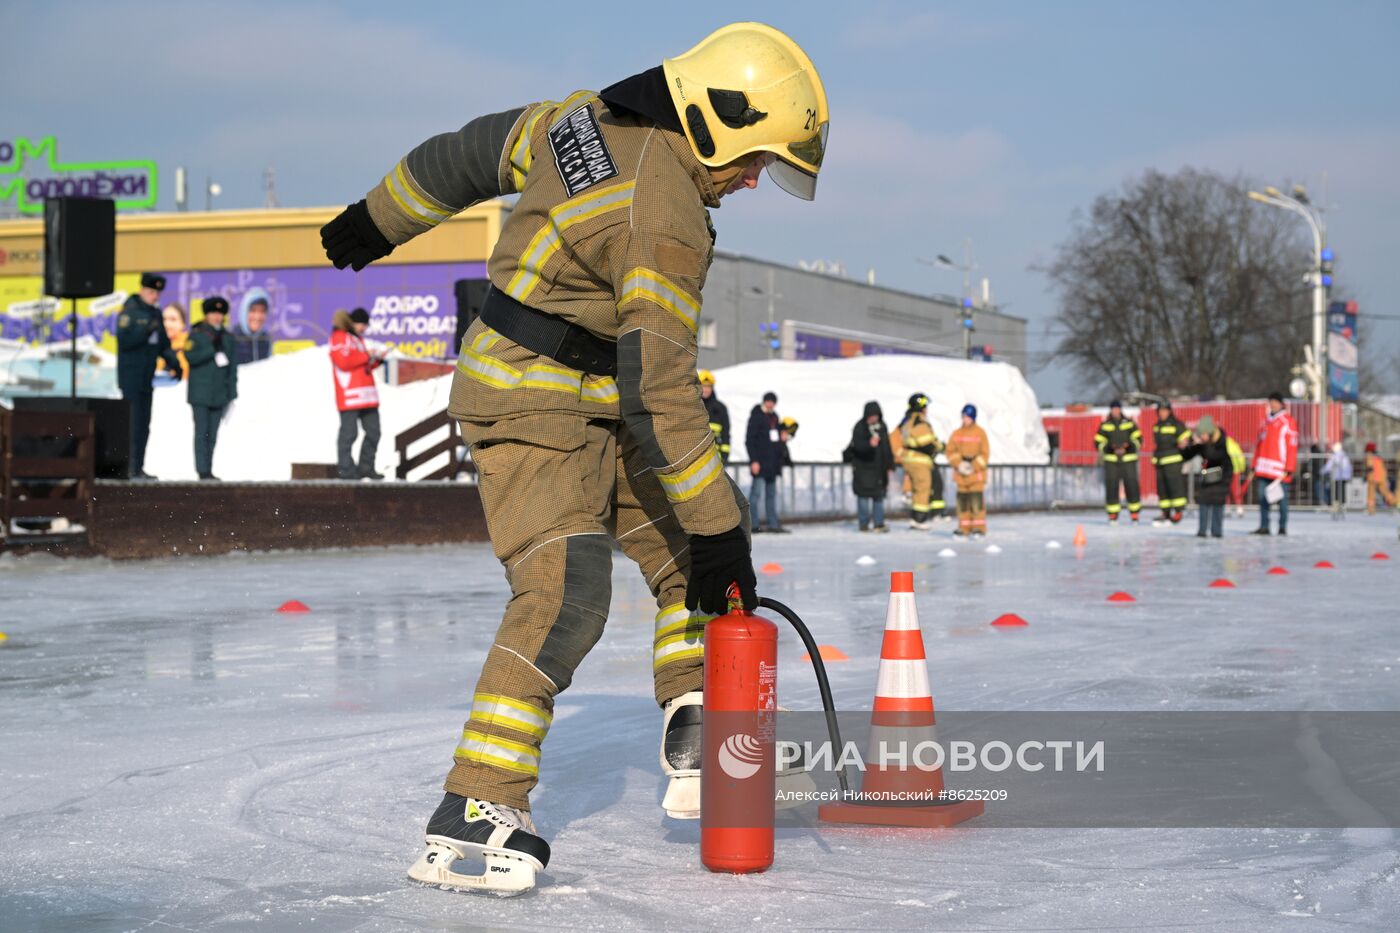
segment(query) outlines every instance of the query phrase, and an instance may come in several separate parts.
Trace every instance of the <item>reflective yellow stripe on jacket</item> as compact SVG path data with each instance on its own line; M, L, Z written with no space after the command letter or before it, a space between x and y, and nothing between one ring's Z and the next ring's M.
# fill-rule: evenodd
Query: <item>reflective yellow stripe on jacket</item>
M616 404L620 397L615 380L605 376L585 375L577 371L549 364L536 363L523 370L512 367L490 356L485 352L503 338L489 327L480 333L470 345L464 344L456 366L459 372L478 381L499 389L529 388L560 392L588 402L603 404Z

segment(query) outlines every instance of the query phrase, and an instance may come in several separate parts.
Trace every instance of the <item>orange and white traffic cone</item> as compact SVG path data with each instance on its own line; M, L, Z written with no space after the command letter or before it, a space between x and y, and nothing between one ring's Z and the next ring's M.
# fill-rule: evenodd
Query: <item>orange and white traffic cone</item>
M872 716L872 726L860 801L821 805L818 818L830 822L933 828L951 826L984 813L983 801L946 801L942 769L921 767L914 751L922 743L936 742L934 706L928 679L926 658L913 594L913 573L896 571L891 578L891 590Z

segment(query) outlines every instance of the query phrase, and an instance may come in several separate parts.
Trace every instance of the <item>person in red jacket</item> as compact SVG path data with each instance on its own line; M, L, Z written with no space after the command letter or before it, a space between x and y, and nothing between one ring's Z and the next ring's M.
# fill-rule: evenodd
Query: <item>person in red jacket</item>
M334 314L330 348L337 405L340 415L340 428L338 438L338 475L340 479L383 479L374 467L376 451L380 437L379 400L373 372L383 361L383 355L370 351L362 337L371 319L363 307L350 312L339 310ZM364 431L357 466L351 452L361 426Z
M1297 463L1298 431L1296 424L1285 408L1281 394L1275 392L1269 396L1267 418L1260 430L1252 467L1260 509L1261 524L1254 534L1270 535L1270 503L1267 497L1267 487L1276 480L1284 485L1283 496L1278 502L1279 512L1278 534L1285 536L1288 517L1289 491L1288 486L1293 482Z

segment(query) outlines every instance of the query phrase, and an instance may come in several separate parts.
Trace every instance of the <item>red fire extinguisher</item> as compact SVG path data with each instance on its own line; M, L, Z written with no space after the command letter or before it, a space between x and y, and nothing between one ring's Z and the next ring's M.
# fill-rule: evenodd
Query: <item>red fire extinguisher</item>
M705 635L704 707L702 726L704 756L701 777L701 857L704 865L713 872L749 873L765 871L774 859L776 684L777 625L731 604L731 612L707 623Z

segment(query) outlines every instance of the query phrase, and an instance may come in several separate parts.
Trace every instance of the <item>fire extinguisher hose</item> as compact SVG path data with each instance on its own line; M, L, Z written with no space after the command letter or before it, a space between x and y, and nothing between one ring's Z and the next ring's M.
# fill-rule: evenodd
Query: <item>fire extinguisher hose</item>
M839 761L844 747L841 739L838 721L824 663L816 642L802 619L790 608L784 604L768 597L761 597L758 602L760 607L769 609L784 617L793 627L802 641L810 658L817 681L833 752ZM850 792L844 766L836 772L843 792Z

